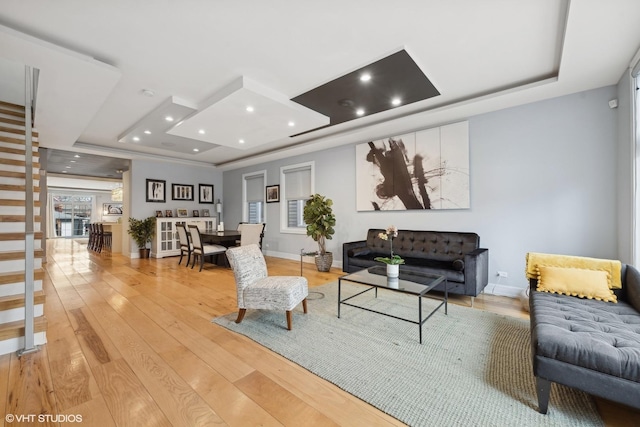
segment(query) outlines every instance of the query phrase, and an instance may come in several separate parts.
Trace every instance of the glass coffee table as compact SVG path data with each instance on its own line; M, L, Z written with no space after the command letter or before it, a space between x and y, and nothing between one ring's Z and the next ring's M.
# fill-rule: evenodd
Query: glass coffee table
M419 340L422 345L422 325L438 310L444 305L445 315L447 314L448 295L447 280L445 276L416 272L403 271L401 267L398 279L393 279L386 277L386 267L376 266L340 277L338 281L338 318L340 318L341 305L346 305L419 325ZM374 290L376 299L379 288L385 289L418 297L418 321L412 320L349 303L348 301L364 293ZM430 312L423 320L422 299L430 291L444 281L444 297L439 305ZM368 286L368 288L344 299L341 298L341 290L342 280Z

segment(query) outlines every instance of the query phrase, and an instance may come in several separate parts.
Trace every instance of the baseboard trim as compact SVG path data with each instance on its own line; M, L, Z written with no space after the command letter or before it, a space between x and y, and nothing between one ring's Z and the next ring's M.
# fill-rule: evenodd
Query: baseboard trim
M518 298L523 289L523 288L494 283L488 283L484 291L485 293L500 296L505 296L513 298Z
M270 256L285 259L296 261L300 262L300 254L293 254L275 251L265 250L263 252L265 256ZM304 263L315 264L314 257L312 256L303 256L302 258ZM342 268L342 261L338 261L334 259L331 268Z

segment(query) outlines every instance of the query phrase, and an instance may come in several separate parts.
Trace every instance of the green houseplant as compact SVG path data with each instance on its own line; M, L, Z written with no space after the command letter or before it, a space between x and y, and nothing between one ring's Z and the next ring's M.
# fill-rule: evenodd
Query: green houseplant
M146 244L151 242L155 233L155 217L148 217L145 219L140 220L135 218L129 217L129 227L128 232L132 237L138 246L140 253L140 258L148 258L150 250Z
M333 214L332 207L333 203L331 199L326 198L319 194L314 194L306 201L303 212L303 218L306 224L306 234L311 237L318 243L319 250L315 258L316 265L319 271L325 272L329 271L333 260L332 253L326 251L326 240L331 239L335 231L334 227L336 223L335 215Z

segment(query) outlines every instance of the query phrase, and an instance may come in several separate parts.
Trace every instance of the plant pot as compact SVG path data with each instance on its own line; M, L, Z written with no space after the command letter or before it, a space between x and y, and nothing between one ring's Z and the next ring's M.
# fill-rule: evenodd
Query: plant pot
M322 272L326 272L330 271L330 268L332 264L333 258L332 254L331 252L327 252L323 255L321 254L317 254L315 258L315 263L318 271Z
M397 278L399 275L399 265L397 264L387 264L387 277L392 278Z
M148 248L139 248L139 258L144 259L148 259L150 256L150 249Z

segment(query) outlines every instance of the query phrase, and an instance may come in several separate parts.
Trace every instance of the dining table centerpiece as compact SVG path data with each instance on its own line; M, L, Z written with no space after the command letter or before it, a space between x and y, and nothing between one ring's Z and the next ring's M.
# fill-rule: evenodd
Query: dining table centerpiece
M383 232L379 232L378 237L383 240L389 241L390 253L390 257L377 257L373 260L387 264L387 277L399 277L399 265L404 264L405 260L398 255L393 253L393 239L398 236L398 230L396 226L391 225Z

